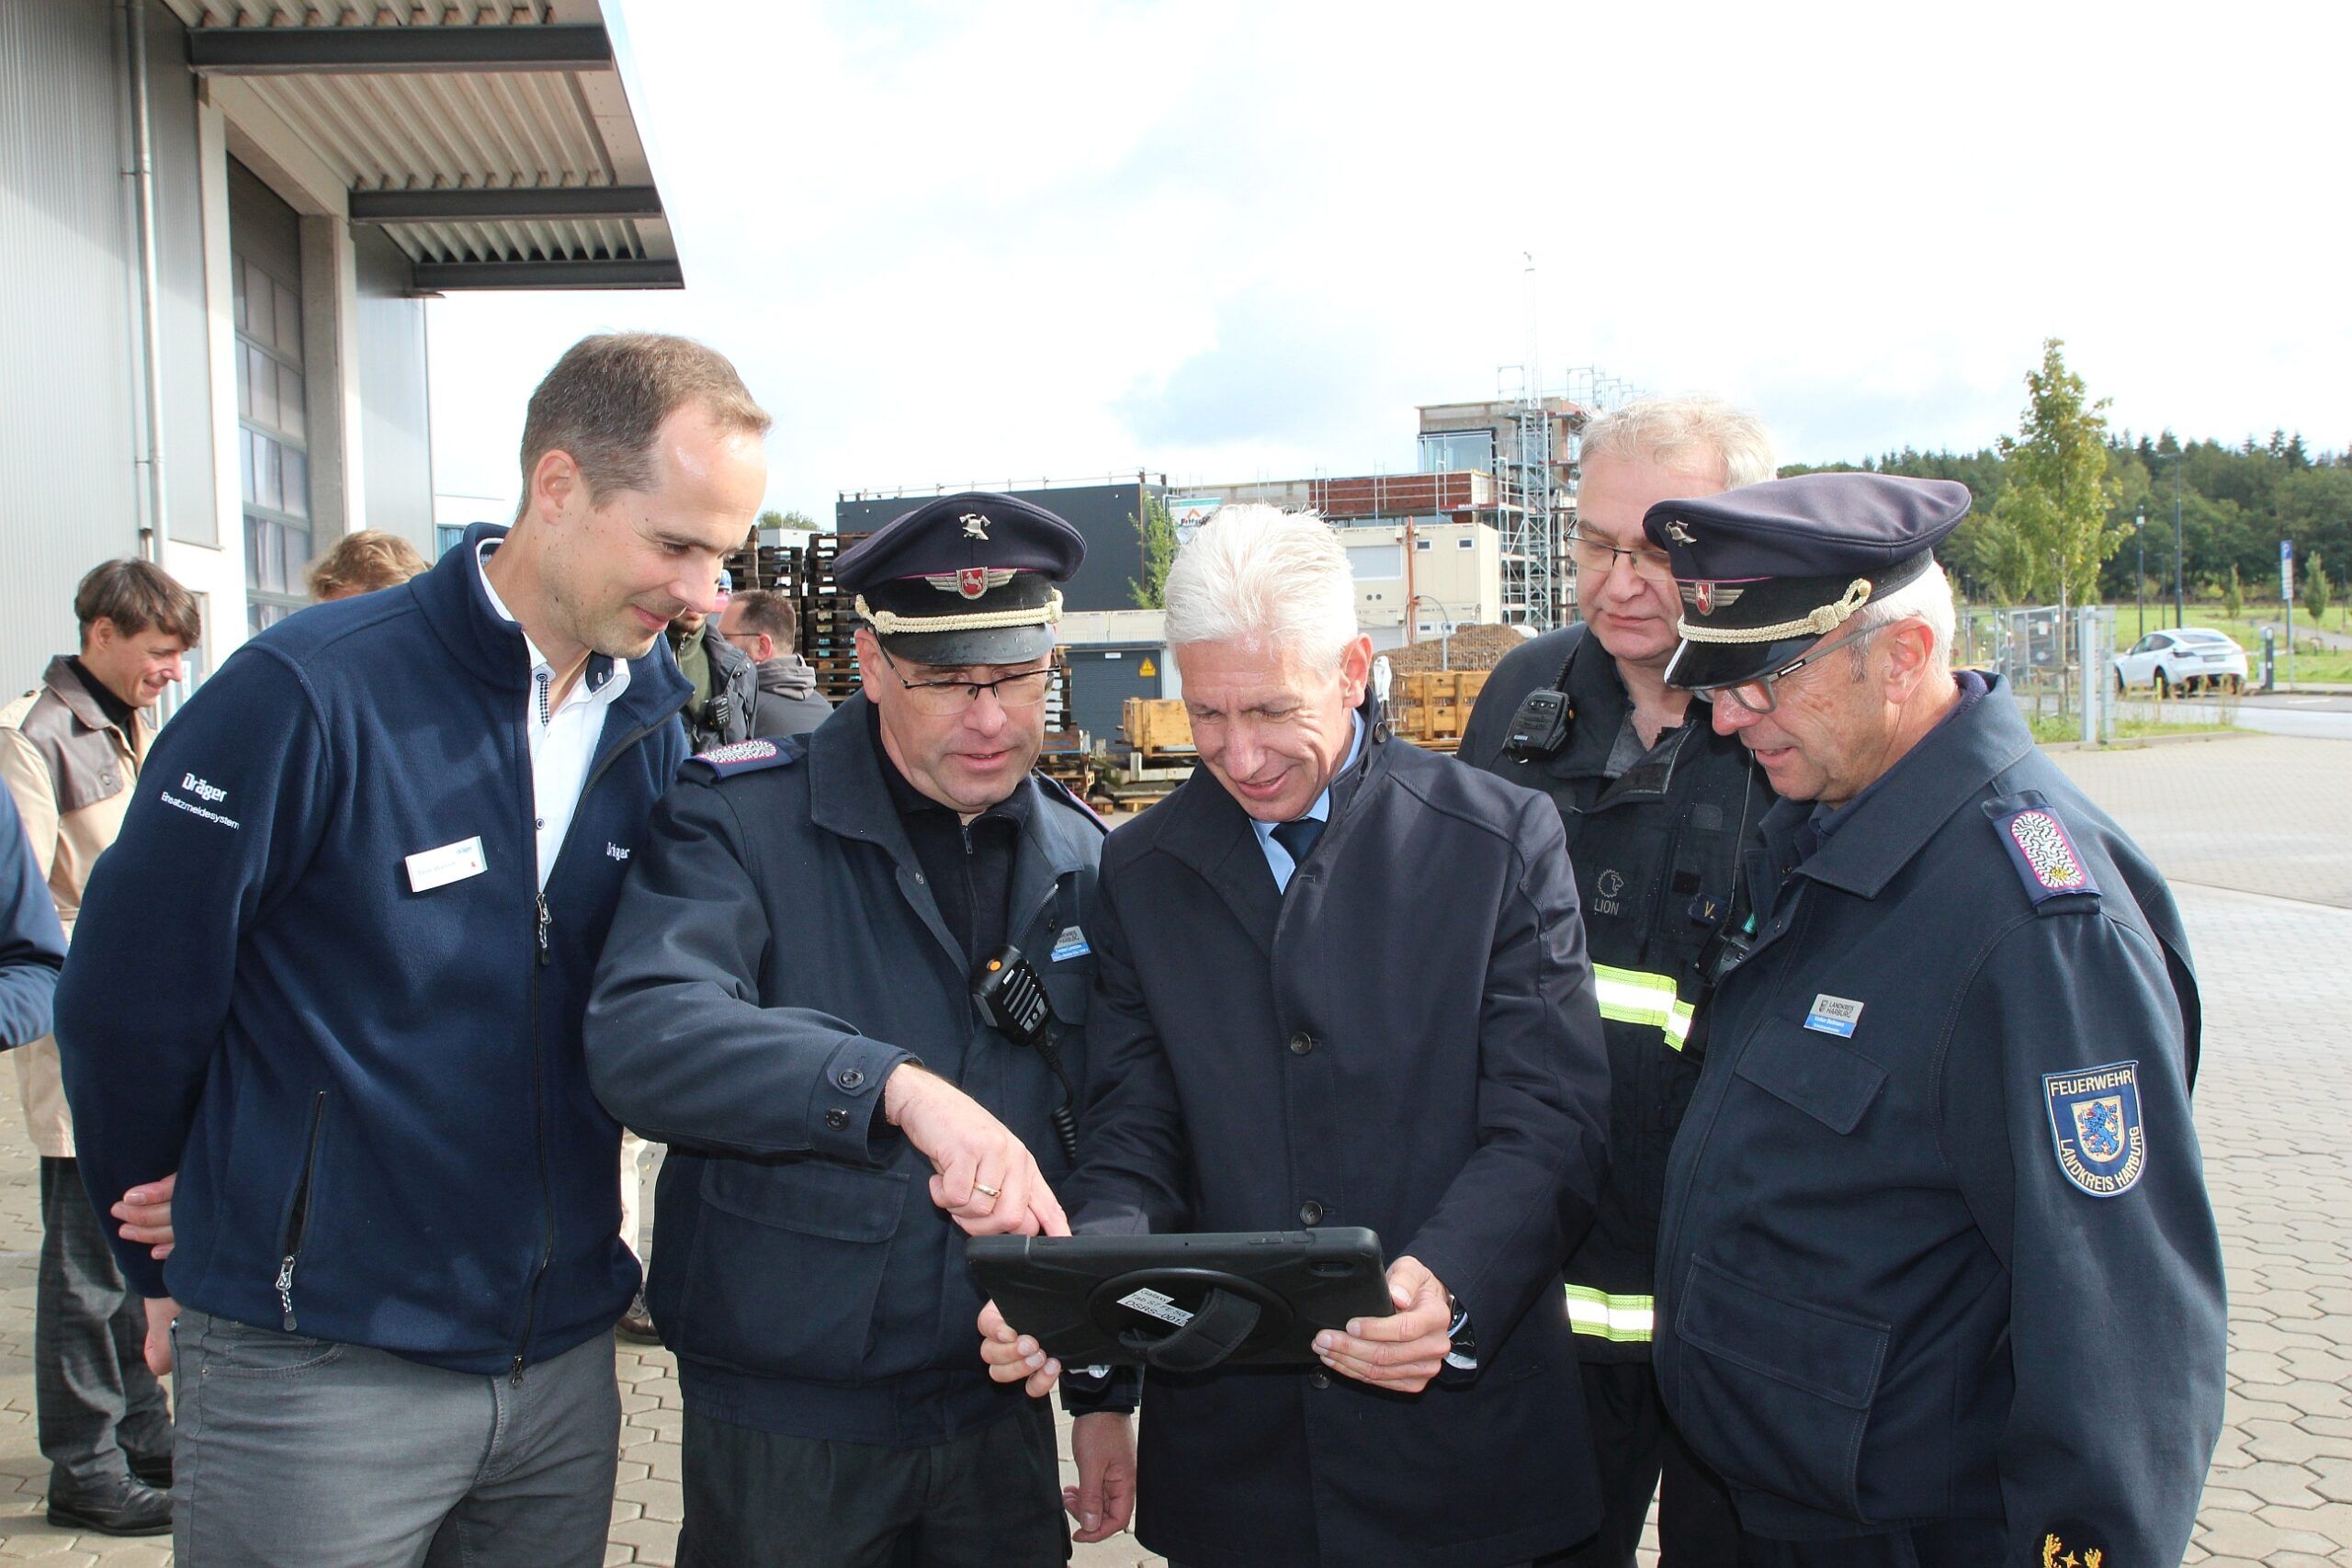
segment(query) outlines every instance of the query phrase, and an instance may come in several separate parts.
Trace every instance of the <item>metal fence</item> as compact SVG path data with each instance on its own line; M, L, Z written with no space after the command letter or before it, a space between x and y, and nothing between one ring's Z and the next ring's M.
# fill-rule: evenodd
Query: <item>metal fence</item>
M1955 663L2001 674L2041 739L2107 744L2116 741L2120 726L2230 724L2235 716L2237 694L2208 690L2188 700L2142 688L2126 689L2116 661L2115 607L2036 607L1964 610L1955 632Z
M2113 740L2118 716L2113 663L2114 613L2111 607L2031 607L1965 611L1956 633L1955 660L1960 664L1998 672L2042 739L2070 739L2100 745Z

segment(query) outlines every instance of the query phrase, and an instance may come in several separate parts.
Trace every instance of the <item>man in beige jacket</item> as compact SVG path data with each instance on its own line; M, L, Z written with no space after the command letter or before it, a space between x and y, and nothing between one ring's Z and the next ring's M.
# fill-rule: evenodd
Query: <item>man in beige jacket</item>
M170 1529L171 1427L164 1394L144 1361L145 1314L125 1287L75 1166L74 1135L52 1038L15 1050L28 1127L40 1155L44 1235L38 1276L35 1345L39 1441L52 1466L47 1515L53 1524L120 1535L161 1534ZM193 596L157 567L137 559L101 564L82 581L74 603L82 639L78 655L53 658L37 688L0 709L0 765L69 940L91 866L119 833L151 731L146 716L182 672L182 657L200 636L199 614Z

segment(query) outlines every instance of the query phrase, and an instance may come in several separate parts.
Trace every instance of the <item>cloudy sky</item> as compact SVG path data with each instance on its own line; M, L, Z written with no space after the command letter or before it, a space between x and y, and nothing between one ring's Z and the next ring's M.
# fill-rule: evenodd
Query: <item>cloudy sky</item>
M1416 404L1490 397L1533 355L1548 387L1585 365L1655 391L1715 390L1761 412L1789 461L1851 458L1902 446L1976 447L2014 424L2041 339L2056 334L2119 425L2227 437L2300 428L2315 448L2352 446L2352 319L2346 310L2343 70L2352 28L2343 6L1566 4L967 3L621 0L636 94L689 279L684 292L457 296L430 306L437 486L469 516L508 510L524 400L547 366L579 333L610 326L684 331L723 348L776 418L769 503L828 519L839 491L1164 472L1183 482L1409 468Z

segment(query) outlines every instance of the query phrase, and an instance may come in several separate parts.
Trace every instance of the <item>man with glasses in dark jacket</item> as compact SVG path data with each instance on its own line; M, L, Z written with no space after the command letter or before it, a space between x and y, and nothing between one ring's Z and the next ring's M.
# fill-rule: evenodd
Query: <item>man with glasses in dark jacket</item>
M1773 791L1736 739L1710 729L1707 708L1665 682L1681 608L1668 556L1643 535L1644 513L1658 500L1710 494L1774 477L1770 442L1756 419L1713 399L1645 399L1597 416L1583 434L1576 523L1570 544L1581 623L1541 636L1508 655L1481 691L1459 750L1462 761L1548 795L1558 808L1576 874L1611 1061L1610 1163L1598 1215L1562 1271L1566 1307L1576 1336L1604 1513L1598 1537L1558 1561L1558 1568L1632 1568L1655 1497L1662 1568L1734 1568L1739 1535L1729 1496L1664 1418L1650 1366L1657 1235L1667 1159L1704 1055L1703 1002L1736 911L1740 858L1757 846Z
M1048 1179L1068 1168L1052 1116L1083 1074L1100 825L1081 803L1030 769L1040 748L1061 582L1080 565L1083 541L1061 518L1007 496L969 492L926 502L842 556L835 578L855 598L862 689L812 733L725 747L695 760L662 806L624 892L589 1010L588 1055L598 1093L631 1129L672 1146L657 1191L659 1236L648 1292L653 1321L677 1356L684 1408L681 1563L702 1567L1057 1568L1069 1553L1066 1505L1089 1541L1123 1525L1134 1472L1129 1422L1107 1390L1076 1401L1078 1488L1060 1488L1051 1418L1042 1403L991 1382L970 1335L980 1303L964 1263L964 1234L1067 1232ZM975 976L1010 944L1035 967L1059 1021L1059 1066L988 1024L970 994Z

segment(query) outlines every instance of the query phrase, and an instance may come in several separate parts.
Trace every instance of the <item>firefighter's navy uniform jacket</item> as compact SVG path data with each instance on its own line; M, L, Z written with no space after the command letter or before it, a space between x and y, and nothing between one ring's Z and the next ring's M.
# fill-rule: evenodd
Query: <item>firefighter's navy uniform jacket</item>
M1953 1561L2022 1568L2060 1561L2131 1568L2180 1562L2222 1415L2224 1344L2223 1274L2188 1102L2199 1018L2179 919L2159 875L2129 840L2041 754L2005 687L1964 673L1962 704L1877 783L1834 815L1792 800L1771 809L1756 946L1713 992L1704 1069L1669 1164L1661 1243L1656 1372L1677 1427L1733 1486L1744 1529L1792 1541L1881 1535L1966 1543ZM1824 1562L1899 1561L1853 1540Z
M1702 1040L1692 1039L1694 1010L1703 991L1702 966L1718 931L1731 919L1741 850L1759 845L1762 818L1775 797L1739 741L1714 734L1703 704L1613 780L1606 769L1633 705L1610 655L1582 625L1542 636L1507 656L1482 691L1459 751L1462 760L1549 795L1560 811L1583 909L1610 1059L1611 1092L1608 1178L1594 1224L1564 1269L1567 1308L1582 1359L1612 1363L1648 1359L1657 1234L1668 1151L1697 1078ZM1513 715L1528 694L1547 686L1566 692L1574 709L1566 739L1550 755L1517 756L1504 747Z
M882 1087L896 1066L914 1060L957 1085L1022 1138L1051 1181L1067 1170L1048 1114L1061 1093L1043 1057L989 1028L969 997L970 953L954 932L887 780L867 697L854 694L813 733L724 748L694 760L659 806L616 913L587 1019L587 1063L599 1092L625 1123L673 1146L661 1178L649 1298L693 1410L755 1430L903 1449L942 1443L1026 1407L1025 1395L992 1382L973 1349L981 1298L964 1263L964 1232L925 1195L931 1163L881 1116ZM1060 1053L1074 1079L1085 1070L1092 903L1103 831L1092 814L1053 782L1033 774L1020 782L1003 929L1035 964L1060 1023Z

